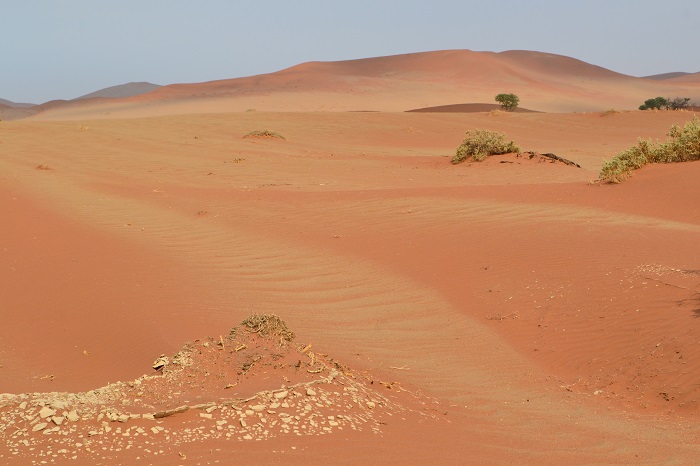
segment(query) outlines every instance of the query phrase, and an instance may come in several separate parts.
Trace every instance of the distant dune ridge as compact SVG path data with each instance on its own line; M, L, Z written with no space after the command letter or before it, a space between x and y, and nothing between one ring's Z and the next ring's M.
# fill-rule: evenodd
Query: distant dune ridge
M645 79L660 80L664 80L676 78L686 76L692 73L684 72L668 72L670 73L665 73L646 76L641 77Z
M668 79L671 81L677 83L685 83L700 84L700 72L694 73L686 74Z
M4 99L0 98L0 105L16 108L26 108L30 107L35 106L35 104L29 103L19 103Z
M640 78L622 74L569 57L541 52L516 50L497 53L465 50L446 50L332 62L308 62L269 74L199 83L175 84L159 87L145 83L133 83L88 94L79 100L35 107L36 118L55 119L149 116L170 114L217 113L252 109L271 111L399 111L459 104L490 103L498 92L517 93L522 107L535 111L554 112L575 112L635 109L648 98L656 96L687 97L696 102L700 101L700 73L690 74L676 73ZM138 89L138 94L125 91Z
M147 82L133 82L125 84L108 87L82 96L76 98L75 100L91 98L121 98L134 96L144 94L162 86Z

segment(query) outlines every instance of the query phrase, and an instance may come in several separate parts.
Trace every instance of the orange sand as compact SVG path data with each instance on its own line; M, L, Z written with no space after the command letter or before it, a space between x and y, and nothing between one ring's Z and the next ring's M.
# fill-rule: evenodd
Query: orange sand
M176 449L163 443L164 455L148 458L149 464L206 464L232 457L262 463L547 464L689 464L698 458L700 339L697 326L700 309L700 212L697 185L700 163L645 167L620 186L592 183L603 161L642 137L663 138L670 125L691 119L689 112L640 112L572 114L253 112L202 114L191 103L184 115L135 118L151 114L148 106L129 110L131 118L58 121L25 120L0 123L0 210L9 226L0 230L3 264L0 280L0 392L84 391L151 372L150 363L162 353L173 354L187 340L221 335L252 312L279 314L295 331L298 339L374 380L394 381L408 393L377 386L411 409L404 415L384 419L380 433L358 432L312 437L285 436L258 442L208 440ZM485 128L504 132L529 151L552 152L581 164L581 168L509 155L453 166L449 162L466 129ZM287 140L241 138L251 130L279 131ZM438 416L425 420L418 412L427 409L407 393L434 404ZM106 453L107 464L131 463L135 455ZM174 427L194 420L191 414L167 418L164 425ZM12 455L0 445L2 462ZM505 56L515 64L520 54Z

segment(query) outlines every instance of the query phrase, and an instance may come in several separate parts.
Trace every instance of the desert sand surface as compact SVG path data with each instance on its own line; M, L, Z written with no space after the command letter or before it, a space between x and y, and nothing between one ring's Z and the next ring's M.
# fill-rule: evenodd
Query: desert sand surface
M171 84L134 97L46 103L32 108L33 118L45 120L74 120L104 118L109 119L196 113L217 113L240 112L253 109L260 111L370 111L395 112L457 104L492 103L496 94L513 92L520 97L522 108L544 112L590 112L637 109L645 100L657 96L672 97L688 97L694 102L700 102L700 83L696 74L674 79L658 80L632 77L569 57L541 52L512 50L498 53L466 50L445 50L331 62L308 62L269 74L199 83ZM0 118L10 119L27 116L16 113L0 113ZM103 90L98 96L112 95Z
M602 162L642 137L663 138L669 127L692 119L692 112L546 113L263 112L197 113L191 107L185 115L128 117L43 121L33 119L0 122L0 211L6 220L0 230L0 303L0 462L7 464L257 464L692 464L700 455L698 416L700 357L700 211L697 186L700 163L645 167L619 186L594 182ZM503 131L526 150L555 154L580 164L580 169L540 157L500 155L479 163L449 163L466 130L475 128ZM253 314L277 314L296 335L293 340L261 336L238 324ZM267 129L286 138L244 138L250 131ZM162 356L169 359L159 372L151 366Z

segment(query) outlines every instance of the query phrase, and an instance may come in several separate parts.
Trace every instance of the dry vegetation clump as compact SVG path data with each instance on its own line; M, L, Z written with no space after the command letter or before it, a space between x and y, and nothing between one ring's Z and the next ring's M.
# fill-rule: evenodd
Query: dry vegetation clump
M52 169L48 166L43 164L40 164L36 166L37 171L38 170L49 170Z
M286 138L279 133L267 130L255 130L257 131L252 131L243 136L243 138L273 139L272 138L287 140Z
M670 139L662 143L655 143L649 139L639 139L637 145L619 153L609 161L605 161L601 169L599 176L601 180L613 183L618 183L629 177L632 171L651 163L670 163L700 160L700 121L696 115L682 128L674 124L667 134Z
M456 154L452 159L452 164L458 164L471 157L475 161L481 161L490 155L494 155L510 153L520 153L522 149L512 141L506 141L505 134L493 131L476 129L467 131L466 137L457 149Z
M273 337L278 338L282 341L289 343L295 338L295 334L287 327L287 324L276 315L272 314L254 314L243 320L240 325L252 333L256 333L263 337ZM236 330L235 328L231 330L232 335Z
M621 113L613 108L610 109L605 111L600 115L603 116L610 116L618 113Z

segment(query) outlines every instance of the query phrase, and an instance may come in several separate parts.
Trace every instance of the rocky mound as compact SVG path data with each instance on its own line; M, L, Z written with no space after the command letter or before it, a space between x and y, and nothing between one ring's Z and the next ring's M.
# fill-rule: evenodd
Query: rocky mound
M400 389L392 384L375 384L370 376L353 373L349 368L325 355L312 351L312 345L294 344L294 335L278 317L273 315L254 315L232 329L228 335L188 342L176 355L159 357L153 364L154 373L128 382L119 382L84 393L32 393L0 395L0 463L62 463L70 459L97 465L99 461L147 459L152 462L159 455L186 457L180 450L184 444L205 440L260 441L282 436L313 436L328 435L341 431L363 431L378 434L386 417L407 410L394 396Z

